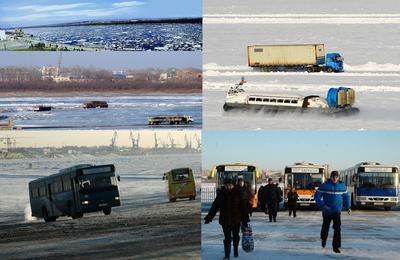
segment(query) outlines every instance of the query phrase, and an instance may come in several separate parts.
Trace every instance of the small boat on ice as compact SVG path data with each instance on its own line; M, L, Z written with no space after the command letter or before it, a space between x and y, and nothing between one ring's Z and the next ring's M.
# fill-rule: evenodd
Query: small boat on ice
M33 111L38 112L47 111L51 111L53 107L49 106L39 105L40 106L35 106L33 109Z
M248 93L243 89L243 85L247 82L242 78L241 82L230 88L227 94L225 103L223 107L224 111L229 111L234 109L249 110L261 110L275 112L280 112L289 111L298 112L315 111L328 114L343 112L348 113L355 113L360 112L358 108L353 107L355 100L355 90L346 87L330 88L326 98L315 95L304 96L300 95L275 94L257 93Z

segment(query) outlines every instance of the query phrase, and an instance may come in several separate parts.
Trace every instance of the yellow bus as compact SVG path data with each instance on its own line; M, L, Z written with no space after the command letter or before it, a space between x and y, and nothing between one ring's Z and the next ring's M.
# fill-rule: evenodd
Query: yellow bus
M224 184L224 179L232 179L236 184L239 178L243 178L245 182L251 189L253 196L252 200L253 208L257 208L257 181L260 177L260 171L256 166L252 165L245 164L239 163L234 164L225 164L215 165L212 169L210 173L210 178L216 178L216 186L217 190L221 188Z
M168 190L169 201L174 202L178 199L189 198L189 200L195 200L196 194L195 182L194 175L192 169L188 168L176 168L178 169L173 169L166 173L164 173L163 180L167 180Z

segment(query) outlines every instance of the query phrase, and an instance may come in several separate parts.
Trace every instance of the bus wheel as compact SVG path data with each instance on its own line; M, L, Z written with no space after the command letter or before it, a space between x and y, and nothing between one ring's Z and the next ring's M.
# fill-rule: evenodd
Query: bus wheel
M44 219L44 220L46 223L50 222L55 221L55 218L54 217L50 218L48 214L48 212L46 208L43 208L42 211L42 215Z
M195 196L191 196L190 198L189 196L189 200L195 200Z
M104 210L103 208L103 213L106 215L110 215L111 213L111 208L105 208Z
M325 70L329 73L332 73L333 72L333 68L329 67Z
M386 211L390 211L391 209L391 207L384 207L385 212Z
M172 198L168 201L172 202L176 202L176 198Z

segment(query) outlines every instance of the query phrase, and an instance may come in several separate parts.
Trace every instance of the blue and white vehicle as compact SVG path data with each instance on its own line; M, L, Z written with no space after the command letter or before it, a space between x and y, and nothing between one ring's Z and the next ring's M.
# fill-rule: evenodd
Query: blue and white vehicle
M386 210L389 210L399 204L399 167L394 165L384 165L374 162L362 162L341 172L341 181L345 182L348 188L350 194L352 207L355 208L362 206L382 207Z
M260 110L276 112L286 112L290 111L303 112L312 111L327 114L333 114L342 113L349 114L359 112L359 109L353 106L355 102L355 90L346 87L330 88L326 98L316 95L307 95L309 96L283 94L251 93L245 91L243 86L246 82L243 77L239 83L232 87L228 91L223 109L227 111L234 109L250 109L258 111Z

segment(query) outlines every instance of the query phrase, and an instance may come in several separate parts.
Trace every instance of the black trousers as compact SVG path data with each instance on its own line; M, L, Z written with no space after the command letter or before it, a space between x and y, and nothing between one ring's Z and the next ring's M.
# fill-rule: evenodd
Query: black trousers
M276 220L277 214L277 203L274 201L275 202L267 203L267 208L270 222L271 220L272 222L272 219Z
M288 206L289 214L290 217L292 214L293 211L293 217L296 217L296 206Z
M331 221L333 221L333 225L334 233L333 240L332 244L333 248L340 248L341 246L341 213L337 213L332 215L323 214L323 222L321 230L321 239L325 241L327 240L328 235Z
M224 225L222 226L224 235L224 246L225 256L228 257L229 257L231 249L231 243L233 240L234 249L237 250L239 244L240 238L239 234L240 228L240 224L236 224L238 225Z

